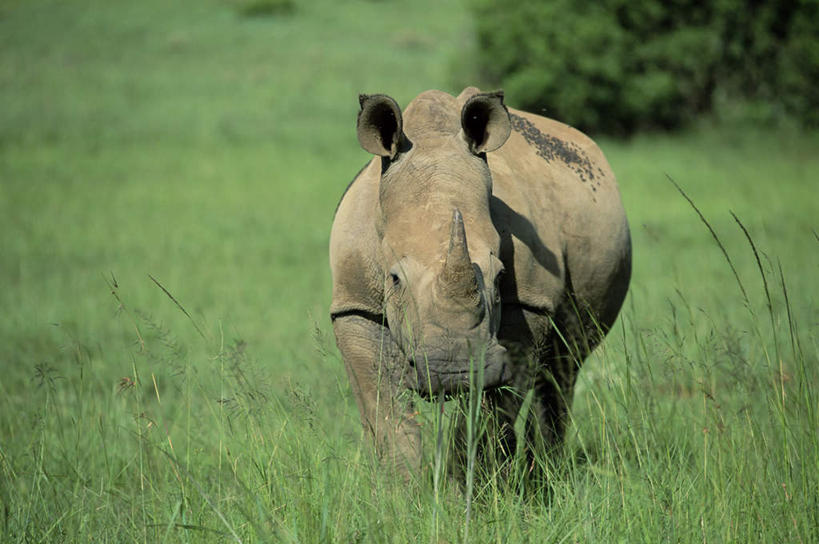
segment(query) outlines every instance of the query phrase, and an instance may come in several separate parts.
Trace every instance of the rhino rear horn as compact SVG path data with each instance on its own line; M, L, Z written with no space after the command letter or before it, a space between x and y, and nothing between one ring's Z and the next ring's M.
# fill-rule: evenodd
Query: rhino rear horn
M468 249L463 218L461 212L456 208L453 213L449 245L442 273L440 277L442 285L450 296L471 297L478 297L478 285Z
M360 109L357 120L357 135L362 148L375 155L385 157L394 158L398 152L403 135L402 118L401 110L395 100L386 95L380 94L371 95L361 94L359 97Z
M461 114L462 136L469 146L471 152L475 154L494 151L505 143L511 132L511 123L508 111L503 101L504 95L502 90L497 92L475 94L464 104Z

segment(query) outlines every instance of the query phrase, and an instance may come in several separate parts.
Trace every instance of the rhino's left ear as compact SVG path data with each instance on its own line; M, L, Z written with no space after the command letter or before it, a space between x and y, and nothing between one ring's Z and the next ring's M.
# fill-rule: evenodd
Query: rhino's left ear
M357 135L362 148L373 154L394 159L399 150L401 141L404 137L402 127L402 115L399 107L395 100L384 94L369 95L359 94L360 109L357 120Z
M473 153L477 154L494 151L503 145L509 137L511 130L511 123L508 111L503 101L504 96L503 91L490 92L473 95L464 105L461 114L462 136Z

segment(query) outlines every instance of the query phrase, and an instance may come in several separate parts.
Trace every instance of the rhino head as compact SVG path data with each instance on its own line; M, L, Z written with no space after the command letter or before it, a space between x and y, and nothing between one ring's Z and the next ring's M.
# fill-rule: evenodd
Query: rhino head
M456 106L431 100L414 101L406 111L406 127L398 104L387 95L361 95L357 127L358 139L364 149L382 158L376 229L381 245L385 311L391 335L405 356L408 385L423 395L452 393L469 386L471 380L481 377L485 388L501 385L509 378L509 356L497 340L501 307L499 280L505 268L499 258L500 240L489 211L493 185L485 153L498 149L508 139L512 125L501 92L475 94L464 102L458 119Z

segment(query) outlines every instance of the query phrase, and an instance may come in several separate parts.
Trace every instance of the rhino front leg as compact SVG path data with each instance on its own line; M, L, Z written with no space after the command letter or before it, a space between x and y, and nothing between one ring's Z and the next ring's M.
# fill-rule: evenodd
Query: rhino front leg
M342 356L365 430L373 439L380 460L406 477L420 469L421 457L421 439L419 426L413 418L413 406L407 390L400 385L404 370L401 364L403 359L388 330L383 325L358 314L349 314L334 318L333 324L336 341Z

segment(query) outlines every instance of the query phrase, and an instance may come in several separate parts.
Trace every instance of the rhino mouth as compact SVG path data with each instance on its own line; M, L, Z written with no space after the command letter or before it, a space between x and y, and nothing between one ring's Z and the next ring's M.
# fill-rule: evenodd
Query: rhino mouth
M451 395L469 389L470 385L478 384L478 379L482 380L481 386L485 389L492 389L507 384L511 377L509 358L505 348L495 343L477 357L457 358L434 351L409 359L410 369L407 386L427 398L435 394Z

